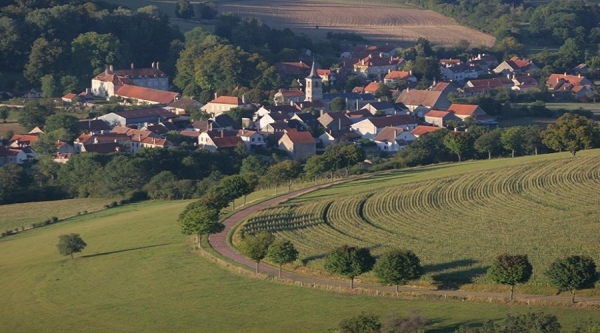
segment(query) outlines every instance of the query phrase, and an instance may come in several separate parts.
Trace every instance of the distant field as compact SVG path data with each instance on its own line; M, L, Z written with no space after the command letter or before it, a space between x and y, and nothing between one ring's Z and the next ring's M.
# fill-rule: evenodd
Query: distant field
M3 332L268 332L331 332L340 320L363 312L382 314L394 311L406 314L414 311L433 320L432 333L452 332L460 322L480 323L488 319L498 320L507 314L541 310L557 315L566 330L572 329L577 323L589 318L600 320L600 313L595 310L445 301L411 301L343 294L250 279L223 269L193 253L190 238L180 234L175 219L188 202L147 202L115 208L81 217L0 240L0 282L3 300L0 304L0 327ZM79 233L89 246L73 260L60 256L55 247L59 234Z
M575 110L580 109L589 110L595 113L600 113L600 103L546 103L546 107L549 109L558 109Z
M581 152L575 159L565 154L550 154L541 156L461 163L403 170L335 186L308 194L283 205L268 208L249 218L246 229L251 231L265 228L274 232L278 236L295 242L308 266L318 269L322 268L322 258L334 247L347 244L370 248L378 256L388 248L399 247L411 249L420 256L427 273L420 283L437 285L443 288L479 288L489 282L484 278L488 265L496 255L505 252L528 254L534 267L532 282L521 292L553 294L556 289L549 287L543 273L556 257L574 254L590 255L600 263L596 244L600 242L600 213L597 208L600 202L600 150ZM585 291L595 295L600 294L600 289ZM368 274L361 279L373 280L372 274Z
M527 117L517 117L519 118L514 118L502 120L499 120L499 127L525 126L533 125L537 125L546 128L550 124L556 123L556 118L549 118Z
M279 1L252 0L248 1L215 1L220 12L232 12L244 17L255 17L272 27L282 29L287 27L298 33L302 33L315 37L322 38L329 32L355 32L372 41L414 42L420 37L425 37L433 43L443 45L453 45L464 39L469 41L472 46L493 46L494 37L464 26L460 26L455 20L428 10L423 10L392 0L367 1L363 0L331 0L319 2L307 0L299 1ZM149 5L155 5L169 15L173 16L176 0L157 1L149 0L108 0L110 2L136 8ZM173 21L184 30L191 28L189 24Z
M85 198L83 199L73 199L53 201L34 202L4 205L0 205L0 231L23 226L28 226L33 223L40 222L55 216L61 219L74 216L81 212L94 212L103 208L106 204L111 203L115 199L99 198Z
M17 134L26 132L25 130L22 126L15 122L10 122L4 123L0 121L0 136L4 136L6 132L10 130L14 132L13 133Z

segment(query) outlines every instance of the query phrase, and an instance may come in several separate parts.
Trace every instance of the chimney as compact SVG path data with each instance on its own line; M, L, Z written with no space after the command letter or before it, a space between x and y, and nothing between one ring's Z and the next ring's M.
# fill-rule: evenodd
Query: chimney
M106 67L105 71L105 75L106 74L110 73L108 71L108 67Z
M216 91L214 94L214 99L217 99L218 95L218 94Z
M412 76L413 74L412 69L410 69L409 72L409 76Z
M388 69L388 74L392 73L391 72L391 69Z
M110 65L109 68L110 73L112 74L113 72L113 65Z
M578 73L578 78L581 78L581 73Z
M151 67L152 65L152 69L155 69L156 66L155 62L152 62Z
M209 131L212 131L213 127L212 125L212 121L208 120L207 123L208 121L208 127Z
M133 71L134 67L134 63L131 63L131 68Z
M364 59L361 59L361 65L365 65L365 63Z
M372 54L369 54L368 58L371 59L372 58Z
M247 104L245 102L245 94L243 94L241 99L241 103L243 104Z
M563 76L567 76L567 72L564 72Z
M222 128L220 131L220 135L222 139L224 136L224 132Z
M159 70L160 70L159 63L160 62L156 62L156 69Z

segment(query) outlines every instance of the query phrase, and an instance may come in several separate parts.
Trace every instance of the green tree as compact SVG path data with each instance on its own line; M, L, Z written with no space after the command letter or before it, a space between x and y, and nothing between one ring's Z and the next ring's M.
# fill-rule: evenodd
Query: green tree
M79 80L74 76L70 75L66 75L60 78L60 86L62 87L62 91L63 95L64 95L77 92L79 88Z
M525 142L525 132L523 127L519 126L513 126L515 127L510 127L506 129L502 132L501 141L504 148L511 151L511 157L515 157L515 152L519 152L523 149Z
M572 303L575 303L575 291L584 288L593 286L597 279L596 265L594 261L591 257L577 255L555 260L546 272L546 276L550 279L551 283L559 289L559 291L571 291L571 297Z
M266 257L268 253L268 250L272 243L274 242L275 238L271 233L264 231L258 233L254 235L245 235L240 245L240 249L243 254L247 256L251 259L256 262L256 273L260 272L259 271L259 265L260 261Z
M179 223L182 233L186 235L196 235L197 241L199 244L201 236L218 233L224 230L225 226L219 221L219 211L216 209L201 205L203 206L198 206L188 211L180 218Z
M252 172L245 172L247 173L242 173L241 175L244 179L246 183L245 191L243 194L243 204L245 207L246 203L247 195L251 194L255 190L258 185L259 181L259 178L257 174Z
M339 323L338 328L340 333L379 333L381 329L381 323L379 317L376 315L362 313L360 315L353 317L344 319Z
M541 127L536 125L532 125L525 128L525 141L524 146L529 152L533 152L537 156L539 149L543 147L542 134L543 131Z
M67 132L67 136L60 139L71 142L80 134L78 123L78 119L74 116L68 114L62 113L51 115L46 118L45 126L44 128L45 132L51 132L59 129L63 129Z
M340 97L336 97L334 98L333 98L330 104L330 109L334 111L341 111L345 109L346 107L346 103L344 99Z
M59 242L57 245L60 254L65 256L70 255L73 260L73 254L81 252L87 245L80 236L81 235L74 233L69 234L59 235Z
M57 74L62 66L60 62L64 57L66 52L66 48L63 42L56 39L50 42L43 38L38 38L33 44L28 61L25 67L24 74L25 78L30 82L36 84L40 81L41 77L47 74Z
M461 132L449 132L444 139L444 143L448 149L455 153L458 157L458 161L461 162L463 153L467 152L471 145L470 139L467 133Z
M93 76L98 74L105 70L107 65L111 65L118 66L122 65L122 47L118 38L111 34L101 34L93 31L81 34L71 42L72 56L72 67L77 74L78 79L87 80Z
M57 145L56 145L58 141L67 141L68 134L66 130L62 129L51 131L47 131L39 136L38 140L32 145L36 153L42 155L48 155L53 154L57 152Z
M231 201L233 205L233 209L235 209L235 199L236 199L248 194L249 190L248 184L242 175L232 175L222 179L219 185L221 194L222 193Z
M527 255L514 255L502 254L497 257L487 272L488 277L495 283L510 285L511 287L510 299L513 300L514 290L514 286L519 283L526 283L530 278L532 274L532 267L528 260Z
M174 173L170 171L163 171L158 174L152 177L148 183L144 187L150 199L161 199L170 200L178 197L178 180Z
M195 16L194 9L190 2L187 0L178 0L177 5L176 3L175 15L176 17L185 19L189 19Z
M488 159L491 159L493 152L498 152L503 148L501 143L502 131L501 129L497 129L490 131L483 134L478 138L474 141L474 147L477 151L482 153L487 152L488 154Z
M327 171L328 166L327 163L326 158L323 157L323 155L314 155L309 157L306 162L304 168L305 176L309 179L313 179L316 183L317 177Z
M43 105L36 101L25 103L25 105L20 109L18 120L19 124L23 126L26 130L30 130L37 126L44 125L47 117L48 117L54 113L54 109L47 106Z
M269 167L269 163L265 160L261 158L257 157L253 155L250 155L242 160L242 166L241 164L240 174L251 173L255 173L259 177L263 176L267 171Z
M329 253L325 259L325 269L331 273L345 276L351 279L350 286L352 289L354 285L353 283L355 277L366 272L370 271L375 263L375 259L371 254L369 248L360 248L343 245Z
M54 75L50 74L48 74L41 77L41 83L42 97L46 98L50 98L55 97L60 93L58 84L57 83L54 77Z
M10 114L10 108L6 106L0 106L0 118L2 119L4 123L6 123L8 118Z
M591 147L594 141L595 128L597 127L593 121L585 117L569 113L565 113L564 115L558 118L555 124L549 125L547 130L542 132L543 142L550 148L556 150L566 149L571 153L574 158L578 150Z
M269 246L267 255L270 260L275 263L279 265L279 276L281 279L282 271L282 265L285 264L294 262L298 257L298 252L291 241L287 240L276 240Z
M275 184L276 195L278 186L283 183L287 183L288 188L288 192L291 190L291 186L293 181L299 176L302 169L299 163L295 161L287 160L271 166L268 170L263 177L267 184Z
M412 251L406 250L390 250L382 255L377 261L373 269L381 285L396 285L396 292L398 292L399 285L405 285L410 280L418 279L422 275L423 271L420 260Z

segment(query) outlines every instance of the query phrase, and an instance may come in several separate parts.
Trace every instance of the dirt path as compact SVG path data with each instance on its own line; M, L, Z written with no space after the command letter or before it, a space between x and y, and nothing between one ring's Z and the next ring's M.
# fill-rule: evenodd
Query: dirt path
M255 268L255 262L238 253L227 244L227 236L234 227L250 215L260 210L280 203L292 198L338 183L336 182L298 190L279 196L249 207L238 212L223 221L225 228L220 234L209 235L209 245L216 251L225 257L253 269ZM508 298L508 293L498 293L476 292L453 290L431 290L416 288L401 287L399 291L413 293L455 297L497 298L501 299ZM288 271L283 271L282 277L307 283L314 283L324 285L349 287L349 281L345 281L307 276ZM515 294L515 299L530 300L559 301L570 301L570 296L554 296ZM354 284L355 288L360 288L383 291L391 293L395 291L395 287L375 285L356 282ZM274 275L278 275L278 269L274 267L261 263L259 272ZM576 297L576 302L600 302L600 297Z

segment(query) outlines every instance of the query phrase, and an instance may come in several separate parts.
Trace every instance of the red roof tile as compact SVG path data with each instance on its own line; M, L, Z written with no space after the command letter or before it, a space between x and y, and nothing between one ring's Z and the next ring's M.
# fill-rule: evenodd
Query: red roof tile
M449 107L448 112L452 112L457 115L464 115L468 116L473 115L473 113L477 110L478 106L478 105L457 104L453 104Z
M215 99L211 100L209 103L225 104L236 105L241 105L241 101L238 97L230 96L220 96Z
M423 116L428 117L443 118L451 114L449 112L437 110L431 110Z
M442 129L440 127L432 126L418 125L415 129L411 131L412 134L418 137L419 136L427 134L434 131Z
M168 104L174 101L179 94L179 93L155 89L148 88L139 86L125 84L118 89L114 94L126 98L130 98L158 103L159 104Z

